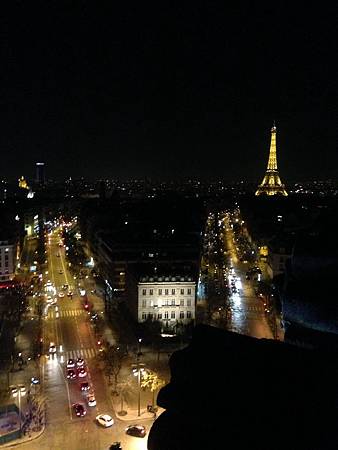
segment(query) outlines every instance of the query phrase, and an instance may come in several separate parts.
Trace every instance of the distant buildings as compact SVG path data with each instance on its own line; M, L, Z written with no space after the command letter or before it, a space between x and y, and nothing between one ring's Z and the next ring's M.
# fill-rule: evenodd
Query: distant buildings
M15 269L16 245L16 244L8 240L0 240L0 281L6 281L14 279Z
M37 162L36 165L36 178L35 180L38 185L44 185L46 181L45 176L45 163L43 162Z

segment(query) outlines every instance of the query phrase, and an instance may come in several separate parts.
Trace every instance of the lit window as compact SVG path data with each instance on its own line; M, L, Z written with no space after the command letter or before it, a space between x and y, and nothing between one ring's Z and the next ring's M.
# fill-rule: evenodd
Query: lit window
M175 299L172 299L171 301L171 305L174 306L175 306Z
M166 299L165 302L165 306L168 306L169 304L169 300Z

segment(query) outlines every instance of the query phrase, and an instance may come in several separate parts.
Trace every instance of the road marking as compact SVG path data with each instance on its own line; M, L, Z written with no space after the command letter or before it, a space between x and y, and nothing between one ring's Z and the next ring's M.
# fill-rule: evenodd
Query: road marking
M70 350L66 352L65 353L65 360L72 359L74 360L78 358L91 359L95 357L98 351L94 348L87 348L85 349Z

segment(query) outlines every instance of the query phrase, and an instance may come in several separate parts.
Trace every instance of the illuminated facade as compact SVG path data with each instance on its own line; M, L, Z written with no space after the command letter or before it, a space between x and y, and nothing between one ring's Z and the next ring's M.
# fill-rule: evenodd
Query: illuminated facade
M0 241L0 281L4 281L13 280L15 273L15 264L14 260L16 252L16 245L11 242L7 240L5 241Z
M276 129L275 124L271 130L271 139L270 150L267 169L264 177L262 182L259 186L255 194L257 196L262 195L266 195L270 196L275 195L287 196L288 195L285 189L285 187L282 183L278 171L277 163L276 144Z
M19 188L24 189L29 189L29 187L24 177L22 175L21 178L20 177L18 181L19 187Z
M187 323L195 319L195 294L196 284L191 277L141 277L138 287L138 309L137 313L139 322L145 321L146 319L157 320L168 328L173 328L178 322Z

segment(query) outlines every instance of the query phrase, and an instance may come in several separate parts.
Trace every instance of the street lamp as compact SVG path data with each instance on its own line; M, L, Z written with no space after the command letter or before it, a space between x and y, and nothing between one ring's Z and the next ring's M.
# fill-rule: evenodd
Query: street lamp
M26 392L26 388L24 385L20 384L15 386L11 386L11 391L13 398L18 398L19 419L19 425L20 435L21 433L22 426L21 411L21 396L25 396Z
M141 394L141 376L144 371L145 364L139 362L139 356L137 356L137 364L132 366L133 370L133 375L138 378L138 416L139 418L141 414L140 414Z

